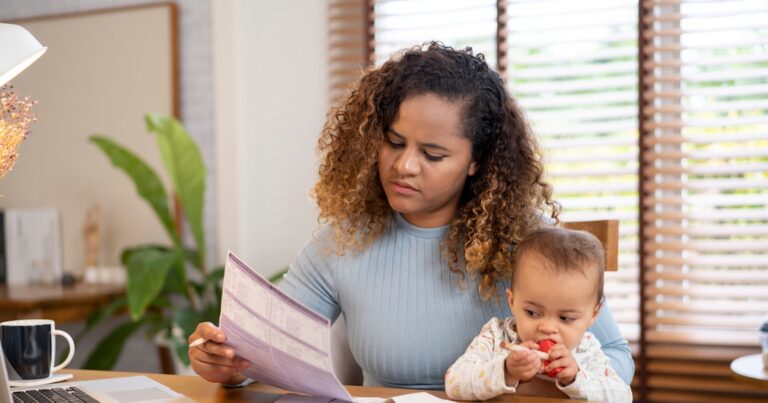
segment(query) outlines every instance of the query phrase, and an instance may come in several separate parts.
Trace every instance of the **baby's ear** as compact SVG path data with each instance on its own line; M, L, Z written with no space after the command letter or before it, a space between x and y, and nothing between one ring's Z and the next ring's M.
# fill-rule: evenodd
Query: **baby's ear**
M593 325L597 318L603 305L602 301L596 305L592 314L589 325L590 327Z
M505 291L507 299L508 304L511 311L511 309L513 302L513 298L514 298L512 290L509 288L508 287Z

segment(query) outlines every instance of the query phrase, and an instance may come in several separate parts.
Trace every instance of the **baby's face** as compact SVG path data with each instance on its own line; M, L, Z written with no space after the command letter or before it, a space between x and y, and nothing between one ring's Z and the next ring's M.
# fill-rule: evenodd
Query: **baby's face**
M558 273L548 267L548 262L535 254L528 254L521 257L515 276L513 288L507 290L507 296L511 311L516 319L518 336L524 341L538 342L545 339L550 339L563 344L570 350L577 346L588 327L592 325L599 311L596 293L598 278L597 269L588 270L586 275L577 270L565 273Z

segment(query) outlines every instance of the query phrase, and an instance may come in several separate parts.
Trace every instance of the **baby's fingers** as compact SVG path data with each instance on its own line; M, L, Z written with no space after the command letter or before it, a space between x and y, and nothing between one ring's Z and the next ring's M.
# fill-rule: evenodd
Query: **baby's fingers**
M529 350L524 350L520 351L511 351L509 355L508 360L512 365L519 367L531 367L538 364L539 360L540 361L534 352Z
M538 346L535 342L527 341L517 346L519 347L528 349L531 352L536 355L539 359L543 360L547 360L549 356L548 354L541 351L540 351Z
M548 358L551 362L552 361L558 360L565 357L569 357L573 354L562 344L554 345L549 351Z
M563 357L556 360L551 361L544 369L546 371L550 371L558 368L576 366L576 362L568 357Z
M520 346L525 347L532 350L538 350L539 348L537 343L530 341L527 341L522 343L521 342Z

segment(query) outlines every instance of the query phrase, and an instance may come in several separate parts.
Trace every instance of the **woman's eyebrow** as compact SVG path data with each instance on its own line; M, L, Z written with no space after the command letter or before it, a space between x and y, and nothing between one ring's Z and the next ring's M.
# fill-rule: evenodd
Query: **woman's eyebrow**
M441 145L434 143L416 143L421 147L437 149L445 151L450 151L449 149ZM393 129L389 127L388 132L389 132L400 139L406 139L405 136L404 136Z
M400 139L405 139L405 137L404 136L393 129L391 128L389 128L388 131L389 132L397 137L402 138Z

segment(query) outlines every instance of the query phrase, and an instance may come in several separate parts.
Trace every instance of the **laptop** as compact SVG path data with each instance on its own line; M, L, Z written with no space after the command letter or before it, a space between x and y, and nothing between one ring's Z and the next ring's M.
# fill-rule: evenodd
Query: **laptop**
M193 402L193 400L145 376L135 376L86 381L51 384L45 386L16 388L11 389L2 349L0 349L0 403L25 402L63 402L112 402L121 403L134 402L138 403L183 402Z

